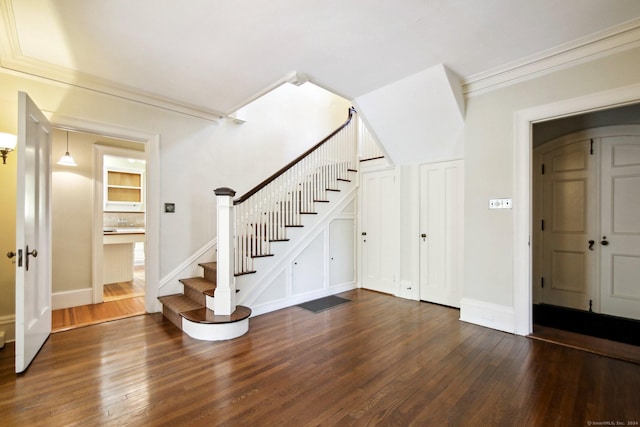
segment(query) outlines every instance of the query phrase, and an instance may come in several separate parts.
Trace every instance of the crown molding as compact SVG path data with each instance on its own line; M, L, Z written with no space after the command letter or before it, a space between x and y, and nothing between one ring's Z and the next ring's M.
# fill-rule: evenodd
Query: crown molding
M550 49L466 78L462 79L463 91L466 97L478 95L544 75L558 70L590 61L632 48L640 46L640 18L638 18L608 29L586 36Z
M36 77L68 85L162 109L187 115L215 122L226 114L199 106L156 94L80 72L24 56L21 51L11 0L0 0L0 12L5 31L0 30L0 68L4 70Z

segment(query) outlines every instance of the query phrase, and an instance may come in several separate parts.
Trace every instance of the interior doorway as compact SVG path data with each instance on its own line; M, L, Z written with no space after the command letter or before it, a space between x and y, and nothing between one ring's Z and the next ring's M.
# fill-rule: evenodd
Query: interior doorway
M145 263L144 248L145 214L143 205L133 209L128 206L118 210L106 205L102 196L106 188L103 184L108 178L105 173L103 161L95 162L95 147L103 147L102 151L133 154L120 160L122 167L112 166L111 170L126 171L135 169L129 161L142 162L141 176L145 175L145 144L101 135L94 133L55 129L53 145L53 189L52 193L53 241L53 306L52 320L54 332L145 313ZM117 192L137 191L142 199L145 192L144 180L139 180L137 190L132 182L115 182L113 186ZM76 161L76 166L55 165L61 150L71 151ZM117 257L126 253L111 250L96 252L94 247L103 247L107 242L113 247L130 247L130 259ZM110 257L112 262L107 270L113 279L106 278L102 267L105 256ZM121 226L107 237L105 226ZM141 242L123 242L133 236L142 236L135 239ZM128 277L117 274L127 269L130 265ZM134 246L140 244L143 248L134 251ZM135 263L134 253L137 259L143 261ZM124 227L131 227L123 232Z
M635 104L534 124L532 136L532 277L533 327L549 327L640 346L640 284L636 281L640 274L640 211L640 198L637 193L640 183L640 116L640 104Z

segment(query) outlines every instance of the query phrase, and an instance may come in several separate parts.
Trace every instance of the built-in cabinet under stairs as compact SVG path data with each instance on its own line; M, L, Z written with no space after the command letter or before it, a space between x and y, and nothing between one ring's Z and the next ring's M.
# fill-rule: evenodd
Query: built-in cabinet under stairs
M180 280L184 287L183 293L165 296L158 298L163 305L163 315L179 328L192 337L198 339L212 341L229 339L243 334L248 330L249 318L252 310L243 306L237 306L234 312L230 315L216 315L213 309L213 299L215 295L217 270L215 262L199 264L203 271L203 276L184 279Z

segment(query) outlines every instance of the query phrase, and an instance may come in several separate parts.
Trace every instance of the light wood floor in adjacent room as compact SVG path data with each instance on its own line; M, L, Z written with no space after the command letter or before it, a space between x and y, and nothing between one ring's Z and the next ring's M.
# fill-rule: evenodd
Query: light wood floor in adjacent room
M105 285L103 292L103 303L86 305L54 310L52 312L52 332L57 332L119 319L145 314L145 303L144 299L145 285L144 267L134 269L134 276L132 281Z
M295 306L252 318L249 333L236 339L222 342L205 342L191 339L157 313L52 334L26 373L18 376L14 373L12 344L0 351L0 424L13 426L122 425L136 426L181 425L278 426L326 425L441 426L585 426L607 421L626 423L640 421L640 366L563 346L504 333L459 321L459 310L383 295L359 289L339 295L354 300L317 314Z

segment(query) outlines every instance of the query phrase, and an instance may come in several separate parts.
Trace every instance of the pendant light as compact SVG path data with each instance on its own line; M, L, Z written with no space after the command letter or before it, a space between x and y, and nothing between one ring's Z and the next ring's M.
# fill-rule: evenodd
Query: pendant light
M57 164L65 166L77 166L77 165L74 160L69 151L69 131L66 131L67 144L67 148L65 154L57 163Z

